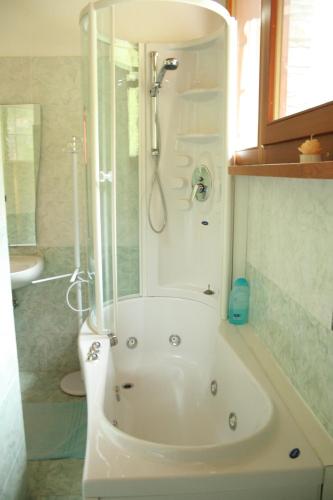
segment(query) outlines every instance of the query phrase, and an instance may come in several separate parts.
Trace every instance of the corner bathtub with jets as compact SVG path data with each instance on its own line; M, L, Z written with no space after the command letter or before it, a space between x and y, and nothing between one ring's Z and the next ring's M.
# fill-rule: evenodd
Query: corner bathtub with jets
M119 302L118 343L111 347L108 335L94 335L87 322L83 326L79 340L80 355L87 392L88 408L88 432L83 484L84 498L142 500L283 500L320 500L323 471L322 465L304 434L243 338L252 334L249 327L236 327L224 322L218 326L214 308L190 300L159 298L138 298Z

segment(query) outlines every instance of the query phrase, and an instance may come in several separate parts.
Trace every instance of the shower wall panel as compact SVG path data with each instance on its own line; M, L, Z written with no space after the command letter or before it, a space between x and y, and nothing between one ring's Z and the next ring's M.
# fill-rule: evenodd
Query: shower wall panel
M176 57L179 61L178 71L168 72L159 94L161 142L160 174L166 197L168 220L166 228L161 235L157 238L147 225L147 259L151 268L147 277L149 295L195 296L213 303L220 290L221 272L222 196L223 170L225 166L225 57L225 45L222 34L217 39L201 45L181 49L163 45L148 45L147 54L153 50L159 51L159 65L167 57ZM194 182L192 180L195 168L206 167L210 172L212 184L206 201L191 200ZM157 188L153 197L152 215L157 227L162 216L161 204ZM148 157L146 189L149 193L153 168L152 161ZM216 292L215 297L201 294L209 286ZM151 146L147 137L147 151Z

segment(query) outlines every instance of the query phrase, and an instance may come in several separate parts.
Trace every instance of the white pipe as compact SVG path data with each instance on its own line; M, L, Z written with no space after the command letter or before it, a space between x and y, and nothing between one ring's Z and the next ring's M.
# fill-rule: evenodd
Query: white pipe
M102 247L101 224L100 193L100 176L99 153L98 107L98 89L97 38L96 15L93 3L90 3L89 8L89 70L90 92L90 114L89 118L90 124L90 138L89 167L91 168L92 190L92 226L94 254L96 315L96 322L97 332L100 334L104 333L103 302L102 271Z
M77 138L73 135L71 144L72 164L73 190L73 207L74 229L74 268L79 270L81 266L80 249L80 223L79 200L78 177L78 153ZM76 290L77 315L78 325L78 331L80 330L82 323L82 290L81 283L79 280Z
M111 110L110 108L111 124L110 144L112 179L112 206L111 210L112 228L112 269L113 291L113 333L117 336L118 320L118 286L117 263L117 190L116 192L117 184L116 145L116 86L115 63L115 42L114 38L115 30L115 10L113 6L111 8L111 30L112 42L110 48L111 70L110 81L111 79Z
M37 284L51 281L55 280L62 279L69 277L73 275L73 273L68 273L66 274L58 275L50 277L40 279L36 280L34 280L30 283L34 284Z

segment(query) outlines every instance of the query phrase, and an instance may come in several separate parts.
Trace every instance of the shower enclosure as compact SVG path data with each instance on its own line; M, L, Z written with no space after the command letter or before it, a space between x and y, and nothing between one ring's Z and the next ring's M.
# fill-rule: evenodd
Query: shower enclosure
M88 269L91 313L80 332L79 349L88 402L88 427L82 495L87 499L168 500L259 500L289 498L301 500L320 500L322 466L295 421L272 388L235 327L225 322L230 284L232 224L232 185L226 171L231 153L235 56L233 52L234 21L222 6L212 0L103 0L89 5L81 15L84 51L85 146L89 193ZM303 451L297 460L290 459L290 447Z
M231 132L234 57L232 53L233 21L223 7L212 1L164 1L99 1L82 13L84 102L86 156L89 194L89 237L88 241L91 315L89 320L94 332L118 334L118 302L139 297L170 297L201 302L213 307L217 316L225 317L230 281L231 212L231 186L227 174L227 165L232 153Z

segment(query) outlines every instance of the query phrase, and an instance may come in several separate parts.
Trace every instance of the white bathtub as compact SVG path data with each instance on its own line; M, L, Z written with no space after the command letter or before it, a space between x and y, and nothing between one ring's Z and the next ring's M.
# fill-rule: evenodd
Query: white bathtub
M83 484L84 498L95 498L169 500L173 499L224 500L274 499L319 500L322 477L322 466L298 427L247 348L239 339L237 329L225 323L219 333L215 309L195 301L167 298L138 298L119 302L118 346L111 348L108 337L94 335L85 324L79 339L81 361L86 385L88 401L88 435ZM95 340L102 342L97 361L86 361L88 350ZM137 347L130 349L126 343L130 337L137 338ZM170 336L176 336L182 341L177 346L170 344ZM297 448L302 452L294 459L289 457L290 451ZM235 352L233 338L238 346Z

